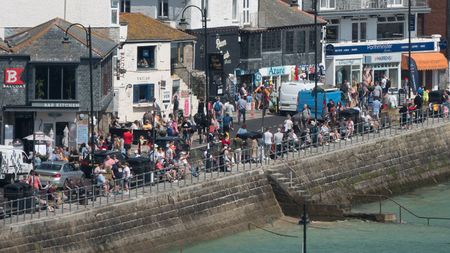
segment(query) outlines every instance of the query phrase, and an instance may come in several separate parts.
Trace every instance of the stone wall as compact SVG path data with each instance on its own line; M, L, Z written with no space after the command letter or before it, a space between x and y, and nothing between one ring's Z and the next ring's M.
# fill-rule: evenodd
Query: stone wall
M159 252L171 248L179 249L195 242L208 240L247 229L249 221L263 226L267 221L281 216L281 211L276 201L270 185L264 174L260 170L235 175L184 188L174 192L145 197L135 200L69 215L60 218L34 222L30 224L12 226L9 230L2 229L0 233L0 252L81 252L85 253L94 252Z
M354 194L380 194L391 195L403 193L419 187L444 181L448 181L450 177L450 123L425 129L410 131L399 136L376 139L364 144L353 146L339 151L290 162L290 167L294 169L297 175L296 182L298 187L302 188L315 203L329 205L347 205Z

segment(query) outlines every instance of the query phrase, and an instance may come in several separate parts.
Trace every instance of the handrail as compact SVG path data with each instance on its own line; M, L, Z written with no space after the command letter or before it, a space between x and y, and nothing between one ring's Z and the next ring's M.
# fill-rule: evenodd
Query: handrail
M248 223L248 227L249 231L251 228L251 226L253 226L258 229L262 230L271 234L272 234L283 237L295 238L299 238L299 236L289 235L276 232L266 229L257 225L253 223Z
M392 202L398 206L399 208L399 222L402 223L401 212L402 208L404 210L415 217L419 219L426 219L427 221L427 225L429 225L429 221L432 220L450 220L450 217L440 217L426 216L422 216L417 214L412 211L395 200L389 197L389 196L377 194L353 194L350 196L370 197L379 197L380 211L381 214L381 199L383 198Z

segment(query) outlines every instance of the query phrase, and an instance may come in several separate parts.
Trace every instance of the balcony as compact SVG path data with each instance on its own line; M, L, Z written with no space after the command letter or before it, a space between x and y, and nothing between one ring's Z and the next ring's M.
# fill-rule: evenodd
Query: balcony
M320 15L325 15L329 13L334 13L335 14L340 13L344 13L348 14L355 11L359 14L362 12L366 12L370 14L379 12L383 13L388 12L395 12L401 9L408 9L408 0L319 0L318 6ZM411 0L411 7L414 12L422 12L426 13L431 11L428 4L428 0Z

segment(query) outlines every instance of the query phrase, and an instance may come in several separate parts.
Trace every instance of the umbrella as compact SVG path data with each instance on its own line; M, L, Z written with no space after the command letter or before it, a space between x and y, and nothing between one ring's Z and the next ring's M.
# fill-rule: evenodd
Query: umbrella
M68 147L69 139L69 130L67 126L66 126L63 131L64 135L62 141L62 143L64 147Z
M49 141L53 142L53 139L50 137L46 135L42 132L35 132L35 134L30 135L23 138L24 139L31 141L33 141L33 138L36 141Z

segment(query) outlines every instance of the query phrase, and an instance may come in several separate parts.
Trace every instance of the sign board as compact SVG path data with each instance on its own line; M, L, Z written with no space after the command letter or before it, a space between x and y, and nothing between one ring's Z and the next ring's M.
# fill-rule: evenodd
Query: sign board
M58 108L79 108L80 106L81 105L77 102L75 103L69 102L33 102L31 103L32 107L39 107Z
M24 68L5 68L4 73L4 85L23 85L25 84L23 80L20 78L22 78L22 74L24 70Z
M164 90L162 94L162 103L164 104L168 104L166 105L170 104L171 100L171 92L166 90Z
M337 66L343 66L360 65L361 63L361 59L346 59L340 60L336 59L335 64Z
M369 55L364 57L364 63L367 64L388 63L397 62L395 63L401 62L401 54L397 53L395 54L379 54Z
M330 47L327 44L327 55L342 55L361 54L380 53L403 52L407 52L409 48L409 43L399 43L397 44L378 44L366 45L344 46L339 46L341 47L336 46ZM435 42L419 42L417 43L411 43L411 51L434 51L435 47Z
M184 117L188 117L190 114L190 103L188 98L185 98L184 101Z
M82 144L83 143L88 144L89 140L89 132L88 125L86 124L78 124L77 127L77 142L78 144Z
M264 68L259 69L259 73L263 76L274 76L291 75L293 69L295 69L295 66L293 65L289 65L285 66L280 66Z

